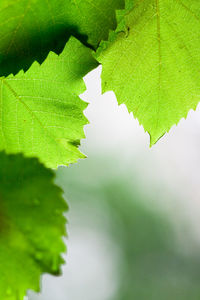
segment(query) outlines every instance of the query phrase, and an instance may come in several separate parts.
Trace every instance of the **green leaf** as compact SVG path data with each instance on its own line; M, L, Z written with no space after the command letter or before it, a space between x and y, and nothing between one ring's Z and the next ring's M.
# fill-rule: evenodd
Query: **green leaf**
M26 156L37 157L49 167L55 168L59 165L67 165L76 161L85 156L76 148L80 143L80 139L84 138L83 126L88 122L82 112L86 108L87 104L76 95L81 93L85 90L85 86L82 77L97 65L96 61L92 58L91 51L74 38L70 38L62 54L58 56L54 53L50 53L47 60L40 66L36 61L26 73L20 71L14 78L13 74L6 78L0 77L0 150L6 150L7 153L14 153L23 152Z
M110 43L103 43L98 51L99 59L103 66L102 79L102 86L103 92L113 90L118 100L119 104L125 103L128 109L139 121L143 126L145 130L149 132L151 139L151 145L155 143L162 135L170 129L172 125L177 124L181 118L186 118L187 114L190 109L195 109L200 99L200 6L198 0L153 0L137 1L129 0L127 3L127 9L132 5L132 9L125 12L124 21L121 13L120 18L121 21L115 33L110 34Z
M50 50L60 53L68 38L73 35L92 47L96 48L100 41L107 38L109 29L114 29L116 25L115 10L124 7L124 0L88 0L86 1L80 0L0 0L0 29L1 33L0 46L0 75L7 75L11 73L16 73L22 68L27 69L34 60L38 60L41 63L44 59Z
M61 237L66 234L65 227L66 220L62 214L68 208L62 197L62 190L53 184L54 173L38 163L37 159L31 158L25 158L21 155L7 155L1 152L0 155L0 255L0 300L22 300L28 288L39 292L39 280L41 273L46 272L57 275L60 273L60 264L64 262L60 254L65 251L65 245Z

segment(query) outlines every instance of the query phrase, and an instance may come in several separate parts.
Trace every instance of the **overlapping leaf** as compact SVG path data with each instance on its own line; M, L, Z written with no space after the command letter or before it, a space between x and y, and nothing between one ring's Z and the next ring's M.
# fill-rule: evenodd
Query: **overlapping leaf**
M6 75L10 73L15 73L22 68L27 69L34 60L38 60L40 64L51 49L59 53L71 35L78 37L81 41L89 44L95 48L101 40L107 38L109 29L114 29L116 25L115 10L123 8L124 0L88 0L86 1L80 0L0 0L0 29L1 33L0 44L0 75Z
M83 126L88 122L82 112L86 107L86 103L81 100L77 95L81 93L86 89L82 78L85 74L96 66L96 61L92 58L91 51L74 38L71 38L60 56L50 52L48 59L40 66L36 61L26 73L20 71L14 78L13 74L6 78L0 78L0 150L6 150L7 153L15 153L22 152L27 156L37 157L49 167L56 167L60 165L76 162L78 158L84 157L77 148L84 135Z
M119 104L125 103L128 109L139 121L143 126L145 130L149 132L151 139L151 144L153 144L166 132L170 129L172 125L177 124L181 118L186 117L189 109L195 109L200 99L200 8L199 1L195 0L149 0L140 1L127 0L127 8L133 8L125 13L124 20L122 20L122 12L119 17L121 21L115 34L111 34L109 43L102 43L99 53L99 60L103 66L102 78L103 82L102 85L103 91L113 90L117 97Z
M68 208L62 197L62 190L53 184L54 173L46 168L33 158L25 158L21 155L12 155L8 156L1 152L0 157L0 244L0 300L22 300L25 294L27 289L39 290L39 278L42 273L47 272L58 275L60 266L63 261L61 253L65 251L65 246L62 240L62 236L65 235L65 219L62 214Z

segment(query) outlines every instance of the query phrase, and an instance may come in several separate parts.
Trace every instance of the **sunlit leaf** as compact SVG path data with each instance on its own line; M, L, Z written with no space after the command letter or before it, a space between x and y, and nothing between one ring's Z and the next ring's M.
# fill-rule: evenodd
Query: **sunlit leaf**
M76 148L80 143L80 139L84 138L83 126L88 123L82 111L88 106L77 95L81 93L85 90L85 86L82 77L90 70L97 65L91 54L91 50L87 48L74 38L71 37L61 55L58 56L54 53L50 53L41 67L36 61L26 73L20 71L14 78L13 74L6 78L0 77L0 150L6 150L7 153L15 153L22 152L27 156L37 157L49 167L56 167L60 165L76 162L78 158L82 158L85 156Z
M132 9L125 12L124 21L121 13L120 16L120 23L115 34L111 34L109 43L102 43L99 53L99 60L103 66L102 81L103 91L113 90L117 97L119 104L125 103L128 109L139 121L143 126L145 130L149 132L151 139L151 144L153 144L166 132L170 129L172 125L177 124L181 118L186 118L187 114L190 109L195 109L200 99L200 6L198 0L156 0L136 1L130 0L126 2L129 9L132 4Z

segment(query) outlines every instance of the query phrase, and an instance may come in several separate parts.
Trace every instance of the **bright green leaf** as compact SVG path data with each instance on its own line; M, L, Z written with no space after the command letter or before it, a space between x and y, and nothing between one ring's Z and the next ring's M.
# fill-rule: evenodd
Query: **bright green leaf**
M0 74L3 75L19 71L22 67L27 69L34 60L38 60L40 64L51 49L59 53L64 46L68 38L72 35L78 37L81 41L90 45L95 48L101 40L107 38L109 29L114 29L116 25L115 10L124 7L124 0L69 0L0 0L0 30L1 34L0 45Z
M85 156L76 149L84 135L83 127L87 122L83 112L87 105L76 95L81 93L85 90L85 86L82 77L89 71L97 65L91 54L91 50L87 48L74 38L70 38L62 54L58 56L54 53L50 53L47 60L40 66L36 61L26 73L20 71L14 78L13 74L6 78L0 78L0 150L6 150L7 153L15 153L22 152L27 156L37 157L49 167L56 167L59 165L67 165L76 161Z
M65 251L65 246L61 237L66 234L65 229L66 220L62 214L68 208L62 197L62 190L53 184L54 173L46 168L33 158L25 158L21 155L7 155L1 152L0 157L0 259L0 300L22 300L25 294L27 289L39 290L39 280L41 273L47 272L56 275L60 273L60 264L64 262L60 254Z
M125 103L128 109L139 121L143 126L145 130L149 132L151 139L151 145L155 143L162 135L170 129L172 125L177 124L181 118L186 118L187 114L190 109L195 109L200 99L200 6L198 0L150 0L138 1L128 0L127 5L130 9L131 3L133 7L130 11L125 13L124 20L121 21L115 34L111 34L109 43L103 43L99 51L99 61L103 64L102 81L103 91L113 90L118 100L119 104Z

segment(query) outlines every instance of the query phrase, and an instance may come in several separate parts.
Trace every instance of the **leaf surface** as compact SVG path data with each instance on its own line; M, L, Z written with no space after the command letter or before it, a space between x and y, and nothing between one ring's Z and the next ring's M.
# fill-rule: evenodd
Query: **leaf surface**
M115 9L123 8L124 4L124 0L83 0L1 0L0 3L0 29L1 33L0 46L0 75L7 75L11 73L15 73L22 68L27 69L34 60L38 60L41 63L44 59L50 50L60 53L68 38L72 35L78 38L83 42L95 48L101 40L107 38L109 29L114 29L116 25Z
M99 61L103 64L102 79L102 86L103 92L111 90L115 92L119 104L125 103L128 109L139 121L143 126L145 130L149 132L151 139L151 145L155 143L162 135L170 129L172 125L177 124L181 118L186 118L187 114L190 109L195 109L200 99L200 6L198 0L141 0L137 1L129 0L127 3L127 11L124 12L124 17L120 14L119 18L120 22L116 32L110 35L110 41L102 43L98 51Z
M49 167L55 168L59 165L67 165L76 161L85 156L76 148L80 143L80 139L84 138L83 126L88 122L82 112L86 108L87 104L76 95L81 93L85 90L85 86L82 77L97 65L91 54L91 50L87 48L74 38L70 38L62 54L58 56L54 53L50 53L48 57L41 66L36 61L25 74L22 70L15 76L11 75L6 78L0 78L0 150L6 150L7 153L15 153L22 152L27 156L37 157Z
M62 190L53 184L54 173L39 163L37 159L31 158L25 158L21 155L7 155L1 152L0 157L0 244L0 300L22 300L28 288L39 292L39 280L41 273L46 272L57 275L60 273L60 266L63 261L61 253L65 251L65 246L62 240L62 236L66 234L65 227L66 220L62 214L68 208L62 197Z

